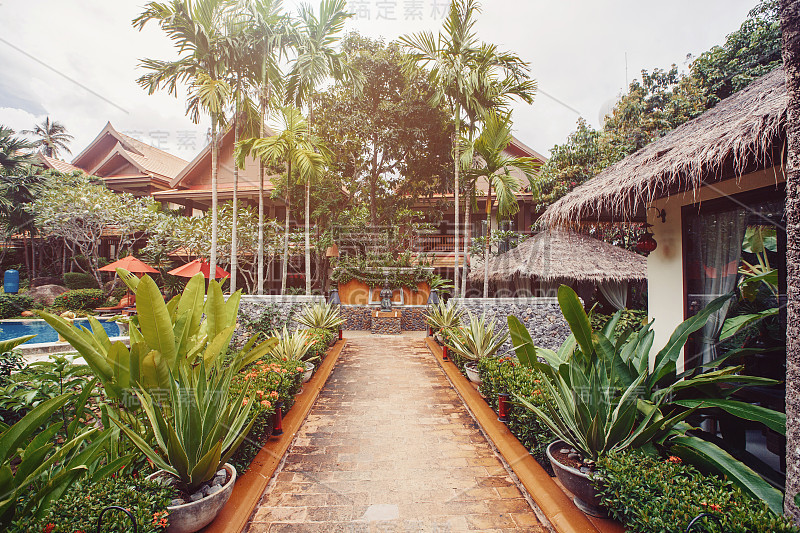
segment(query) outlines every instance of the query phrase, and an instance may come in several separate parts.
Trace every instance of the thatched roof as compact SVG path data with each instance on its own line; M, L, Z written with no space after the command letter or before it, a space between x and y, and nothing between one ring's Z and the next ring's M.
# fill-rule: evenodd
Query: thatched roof
M703 183L729 178L731 170L737 179L754 163L767 167L772 163L774 147L785 135L788 102L783 68L779 67L723 101L700 116L686 123L608 168L550 206L539 221L546 226L573 226L581 223L602 220L626 221L643 220L646 206L655 200L682 191L698 190Z
M489 259L489 280L494 281L507 281L517 277L533 277L543 281L566 280L591 281L595 282L631 280L642 280L647 278L647 260L643 256L586 235L557 230L541 232L530 238L512 250ZM484 278L484 270L482 262L478 262L468 276L470 282L481 282Z

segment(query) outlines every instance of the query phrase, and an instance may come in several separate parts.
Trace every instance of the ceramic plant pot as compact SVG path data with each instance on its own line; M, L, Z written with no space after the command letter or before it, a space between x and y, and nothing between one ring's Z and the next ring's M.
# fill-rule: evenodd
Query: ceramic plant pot
M480 385L482 382L477 366L477 362L471 361L464 364L464 369L467 376L470 381L476 384Z
M590 475L572 467L561 463L556 460L553 455L553 450L557 450L560 448L569 448L569 445L560 440L552 443L547 447L547 455L553 469L557 477L566 489L574 495L573 500L576 506L582 511L587 514L598 517L607 517L607 513L600 503L600 497L591 480Z
M303 375L303 383L306 383L312 378L315 368L314 364L309 362L304 363L305 367L305 371Z
M166 533L194 533L212 522L231 496L237 475L236 469L231 465L227 463L223 466L229 473L229 480L217 492L208 495L197 501L184 504L167 507L169 524ZM147 478L151 479L163 475L165 471L158 471Z

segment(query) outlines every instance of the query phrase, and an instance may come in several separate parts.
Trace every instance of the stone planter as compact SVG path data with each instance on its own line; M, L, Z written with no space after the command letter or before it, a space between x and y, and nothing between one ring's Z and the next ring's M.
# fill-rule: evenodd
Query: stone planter
M194 502L167 507L169 525L165 533L194 533L212 522L231 496L237 475L236 470L232 465L225 463L224 468L230 473L230 479L219 491ZM159 471L147 477L151 480L165 472Z
M473 383L480 385L482 381L479 374L476 361L471 361L464 364L464 369L467 376L469 380Z
M129 330L129 322L125 321L115 321L119 329L119 332L120 336L124 336L128 334Z
M600 503L600 498L598 493L588 475L572 467L560 463L553 457L552 450L570 446L562 441L558 440L549 445L546 452L556 476L565 488L573 494L573 500L576 506L583 512L592 516L607 518L607 513Z
M315 368L314 364L309 362L304 363L305 367L305 371L303 375L303 383L307 383L312 378Z

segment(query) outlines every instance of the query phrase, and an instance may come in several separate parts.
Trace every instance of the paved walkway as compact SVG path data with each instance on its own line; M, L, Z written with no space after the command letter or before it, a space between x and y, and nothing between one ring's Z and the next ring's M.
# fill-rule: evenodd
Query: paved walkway
M496 456L426 348L422 337L359 336L351 339L287 456L285 464L268 488L250 522L249 532L371 532L546 531Z

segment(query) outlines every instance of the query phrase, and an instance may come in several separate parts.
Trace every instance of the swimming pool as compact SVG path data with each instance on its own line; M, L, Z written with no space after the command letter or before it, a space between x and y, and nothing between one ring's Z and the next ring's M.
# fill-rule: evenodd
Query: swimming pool
M38 335L28 342L28 344L49 343L58 342L58 333L43 320L36 319L31 320L8 320L0 321L0 340L4 340L18 337L26 335ZM100 321L103 328L110 337L115 337L120 335L120 331L118 325L112 321ZM87 319L75 319L74 324L79 327L82 326L92 329Z

